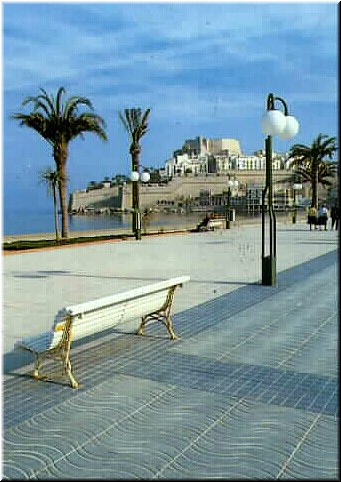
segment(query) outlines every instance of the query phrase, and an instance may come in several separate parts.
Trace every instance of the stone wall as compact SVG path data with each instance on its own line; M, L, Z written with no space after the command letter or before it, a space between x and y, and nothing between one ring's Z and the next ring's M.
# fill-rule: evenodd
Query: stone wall
M167 185L146 185L140 184L140 205L141 209L156 207L161 201L165 202L174 201L181 198L184 199L190 196L194 198L199 196L201 190L210 190L212 194L219 194L228 189L227 183L229 175L219 175L213 174L205 176L187 176L173 178ZM83 208L92 207L96 209L104 207L109 207L122 209L131 208L132 196L131 183L123 187L111 187L87 191L76 191L71 194L69 206L71 213ZM261 186L265 186L265 171L237 171L230 171L230 177L238 180L240 188L250 187L254 184ZM282 181L290 174L286 171L273 171L273 179L274 183ZM278 187L283 187L283 184L278 184Z

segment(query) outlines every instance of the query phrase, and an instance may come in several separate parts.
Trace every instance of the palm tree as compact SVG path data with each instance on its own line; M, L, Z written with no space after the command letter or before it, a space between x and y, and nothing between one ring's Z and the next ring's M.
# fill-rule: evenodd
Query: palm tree
M333 183L328 179L335 175L337 167L336 163L327 159L332 159L333 155L337 149L336 142L336 138L321 134L319 134L317 138L312 142L311 146L296 144L292 146L289 152L289 160L291 159L290 166L295 168L295 174L299 176L302 182L309 182L311 185L311 205L318 209L318 186L319 182L324 187L328 187Z
M27 97L22 103L23 107L27 104L33 104L32 110L29 114L19 113L14 114L13 118L20 121L20 125L33 129L45 139L53 148L53 155L56 166L56 172L58 176L58 186L61 210L62 214L62 238L68 238L68 213L67 190L67 162L69 151L69 143L78 136L84 139L84 132L90 132L95 134L103 140L107 140L107 136L104 130L106 126L104 120L93 112L93 106L88 98L77 96L72 96L63 102L62 96L66 92L64 88L60 87L56 96L48 95L44 89L40 88L41 94L34 96ZM87 112L79 113L79 106L84 105L92 112Z
M53 198L54 206L54 222L55 228L56 240L57 242L60 238L58 218L58 203L57 196L58 174L53 169L49 167L44 170L40 172L39 177L40 182L44 182L46 185L48 194L52 194Z
M125 109L123 114L119 112L119 117L127 132L130 138L130 152L132 159L132 170L138 172L139 170L139 158L141 150L140 141L143 136L148 132L148 117L150 113L150 109L147 109L143 114L141 108L133 108L131 109ZM136 239L141 239L141 231L139 228L139 224L137 221L137 217L139 213L139 199L138 182L133 182L132 209L133 207L133 229Z

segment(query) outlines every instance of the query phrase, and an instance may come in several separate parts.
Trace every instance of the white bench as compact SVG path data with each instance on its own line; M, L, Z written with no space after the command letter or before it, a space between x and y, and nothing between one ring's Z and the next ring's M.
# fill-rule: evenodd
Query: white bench
M222 229L224 226L224 222L225 222L224 218L212 218L214 219L210 219L207 224L207 229L212 230L216 229L214 228Z
M15 348L27 350L36 356L36 360L33 375L37 379L47 379L39 375L39 369L44 358L50 357L61 360L65 374L69 377L70 383L73 388L77 388L79 384L72 372L70 357L71 341L101 332L124 322L141 319L137 333L143 335L145 326L149 321L156 320L164 323L172 341L177 338L174 331L171 318L171 310L175 289L191 279L188 275L155 283L110 296L64 308L57 313L51 330L36 336L23 339L15 344Z
M216 228L221 229L224 227L225 223L225 219L221 217L217 218L212 218L206 221L206 220L198 224L198 230L203 230L207 231L209 230L213 230Z

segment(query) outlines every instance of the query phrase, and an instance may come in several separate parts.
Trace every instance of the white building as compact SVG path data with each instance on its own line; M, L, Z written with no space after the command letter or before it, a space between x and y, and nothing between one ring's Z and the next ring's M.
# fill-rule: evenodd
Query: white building
M173 152L173 157L167 160L165 164L165 169L167 177L181 176L191 174L197 175L211 173L228 174L230 170L265 170L266 164L265 151L259 151L251 155L243 155L241 151L239 141L225 138L221 139L213 139L198 137L195 139L186 140L182 148ZM288 169L287 154L279 154L273 153L273 170Z

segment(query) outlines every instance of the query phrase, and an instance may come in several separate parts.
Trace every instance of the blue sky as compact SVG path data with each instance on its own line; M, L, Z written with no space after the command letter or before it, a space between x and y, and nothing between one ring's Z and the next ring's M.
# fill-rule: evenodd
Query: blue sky
M33 131L21 127L9 117L22 109L21 102L26 96L39 94L39 86L54 94L61 85L65 87L68 95L82 95L91 100L97 113L106 120L109 141L104 143L91 134L70 144L69 169L70 190L84 188L89 181L130 171L129 143L127 135L118 118L118 112L131 107L151 108L149 133L142 139L141 165L160 167L185 140L200 135L215 138L225 137L238 139L245 154L263 148L264 140L261 130L261 119L269 92L286 99L290 112L300 121L300 133L291 141L275 140L274 150L285 152L294 143L310 144L318 134L337 135L337 94L338 90L337 63L337 3L101 3L2 3L3 29L3 185L5 205L19 193L22 205L34 200L46 203L45 188L37 183L39 170L54 165L50 146Z

